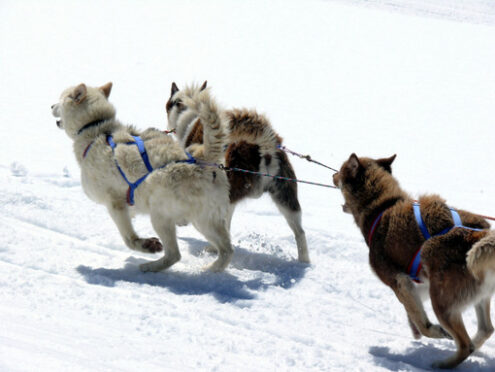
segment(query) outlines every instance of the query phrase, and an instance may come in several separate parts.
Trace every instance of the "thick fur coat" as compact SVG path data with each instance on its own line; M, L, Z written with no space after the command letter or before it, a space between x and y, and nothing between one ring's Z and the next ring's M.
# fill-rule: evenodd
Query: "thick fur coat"
M490 317L490 301L495 288L495 232L488 229L490 225L481 217L466 211L458 211L464 226L483 230L480 231L458 227L454 228L450 210L443 199L435 195L428 195L419 198L422 219L432 238L425 240L414 215L412 198L400 188L399 183L392 175L391 165L396 156L384 159L359 158L353 153L334 176L334 182L342 191L345 201L344 210L352 214L369 246L369 258L371 267L383 283L389 286L406 309L413 334L417 339L422 335L435 338L452 337L457 344L457 353L448 359L434 363L434 367L454 368L483 344L494 331ZM462 320L462 311L471 304L475 306L478 322L478 331L471 341ZM441 325L433 325L425 314L420 296L422 291L428 293L435 313ZM420 274L421 284L416 284L407 273L411 262L419 248L422 266Z
M227 134L223 162L226 167L241 169L295 179L295 173L289 161L285 152L280 149L282 138L275 132L267 118L253 110L240 109L222 111L222 126ZM229 228L235 205L246 198L259 198L263 193L268 192L294 233L298 251L298 259L302 262L309 262L309 256L305 234L301 221L301 209L297 195L297 184L253 174L234 171L229 171L227 175L230 186L229 196L231 204L231 208L228 223ZM201 87L193 85L181 90L173 82L170 97L166 105L166 109L168 117L168 130L175 130L178 140L185 149L191 149L206 142L203 120L197 116L196 111L188 102L193 97L206 88L206 81Z
M81 169L82 187L90 199L106 206L125 243L129 248L143 252L154 253L165 248L165 257L139 266L144 271L159 271L169 267L180 259L175 227L177 223L191 222L219 252L219 257L209 268L214 271L222 271L228 264L233 253L226 224L229 205L228 192L229 186L226 174L185 162L188 158L183 148L168 135L155 129L140 131L133 127L124 125L115 118L115 109L108 99L112 85L110 83L98 88L88 87L84 84L66 89L62 94L58 103L52 106L52 114L59 119L57 123L73 141L74 153ZM225 136L218 122L219 118L214 106L208 105L209 97L206 91L191 99L191 105L198 109L197 115L202 118L205 125L205 144L197 147L193 155L202 160L219 161ZM132 225L130 216L136 213L150 214L152 225L160 238L139 238ZM148 171L132 136L140 136L153 170ZM145 176L144 181L135 189L133 206L128 203L129 186L123 175L132 183ZM113 150L109 144L110 135L117 146Z

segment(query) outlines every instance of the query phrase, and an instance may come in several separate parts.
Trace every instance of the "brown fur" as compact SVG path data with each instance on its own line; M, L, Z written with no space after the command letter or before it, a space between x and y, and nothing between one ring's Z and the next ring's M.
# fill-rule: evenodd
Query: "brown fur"
M266 135L267 128L271 128L270 124L265 116L258 114L255 110L239 109L234 109L225 112L229 125L230 132L227 150L225 154L225 166L232 167L254 171L259 171L259 167L262 157L268 167L273 159L271 154L260 154L261 149L258 143L260 137ZM230 194L230 199L233 204L249 196L252 191L255 183L260 182L261 178L260 176L239 172L229 172L228 176L231 187ZM187 147L195 143L199 144L203 143L201 122L196 122L186 141L185 146ZM273 151L277 154L279 159L285 168L290 168L291 172L295 177L294 173L287 157L280 151L275 148L282 143L282 138L277 134L273 132ZM291 201L290 205L299 205L297 201L297 190L296 193L291 193L296 197L296 201ZM296 210L300 210L299 206Z
M189 134L187 140L186 138L185 147L188 147L193 144L203 144L203 126L200 119L197 119L196 123L195 123L193 128Z
M234 109L226 112L229 123L231 141L251 138L255 140L261 136L266 132L267 127L271 126L265 116L258 114L255 110L241 109ZM279 135L274 133L276 146L282 144L282 139Z
M472 343L462 323L461 311L470 303L477 301L485 283L475 278L472 271L466 267L466 256L477 242L484 241L478 250L491 259L495 256L495 247L486 253L493 241L485 241L489 234L489 230L478 231L456 228L441 236L434 236L446 228L453 226L450 210L443 199L436 195L423 196L419 199L422 218L432 238L425 241L414 216L413 207L413 199L401 189L397 181L391 174L391 165L395 157L375 160L367 158L359 158L353 153L334 177L334 184L340 187L345 199L345 209L352 214L364 237L367 238L373 223L378 215L383 212L382 218L368 244L370 265L382 282L391 288L405 307L415 336L443 337L446 333L443 329L430 323L422 307L415 285L406 273L409 265L416 252L421 248L422 280L429 284L430 296L435 313L444 329L454 338L458 347L457 355L434 365L438 367L452 368L461 362L494 331L486 311L486 304L476 305L481 317L479 332ZM491 226L481 217L465 211L458 211L465 226L487 229ZM477 262L471 266L480 267Z
M259 164L261 160L259 152L259 146L243 141L229 144L225 156L226 166L253 171L259 171ZM248 173L238 172L229 172L227 173L230 185L230 199L231 203L235 203L249 196L255 183L259 181L260 176Z

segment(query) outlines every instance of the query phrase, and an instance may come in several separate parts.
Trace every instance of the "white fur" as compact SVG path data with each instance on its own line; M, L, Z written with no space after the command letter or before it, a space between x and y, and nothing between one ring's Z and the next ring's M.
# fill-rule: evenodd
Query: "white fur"
M141 132L129 126L125 126L115 119L115 110L108 100L103 88L86 87L86 95L80 103L76 100L81 98L75 93L79 87L68 88L62 93L59 103L52 107L53 116L61 118L60 125L74 142L74 151L81 170L82 185L85 192L95 202L105 205L118 228L126 245L131 249L151 253L159 249L161 245L154 239L141 239L134 230L131 221L131 213L145 213L150 215L152 225L164 246L166 254L161 259L141 265L142 271L157 271L165 269L180 259L175 229L176 223L191 222L219 252L219 257L209 268L214 271L222 271L228 264L232 254L232 248L226 222L229 206L228 192L229 188L228 180L223 172L214 172L210 169L194 165L175 162L188 158L182 148L170 137L157 130L151 129ZM131 135L138 135L142 137L153 168L166 167L161 169L155 169L135 191L135 206L129 207L126 201L127 185L116 166L116 160L129 180L133 182L147 173L146 169L136 146L124 144L132 139ZM223 133L205 124L205 130L218 142L223 142ZM106 141L106 133L111 133L117 145L114 153ZM107 119L99 125L92 127L78 133L86 124L99 119ZM208 146L220 146L213 142L204 146L201 153L210 154ZM91 147L84 158L83 153L90 143Z

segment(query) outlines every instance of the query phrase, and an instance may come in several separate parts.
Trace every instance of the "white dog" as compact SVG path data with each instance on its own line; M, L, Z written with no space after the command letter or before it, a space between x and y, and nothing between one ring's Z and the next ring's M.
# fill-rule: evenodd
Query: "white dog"
M74 152L81 169L82 188L90 199L106 206L126 245L131 249L152 254L163 249L158 238L139 238L131 224L131 213L145 213L150 215L152 225L164 246L165 254L163 258L140 265L141 271L159 271L167 268L181 259L176 236L176 223L190 222L205 236L208 241L219 253L217 260L209 268L213 271L222 271L229 264L233 251L226 223L229 204L229 184L225 173L212 168L194 164L195 159L211 162L220 161L223 156L222 149L225 136L216 105L211 101L207 89L189 98L188 104L198 110L195 114L204 122L206 140L203 146L198 146L191 156L169 136L155 129L148 129L141 132L130 126L126 126L115 119L115 108L107 100L113 84L109 83L99 88L88 87L83 84L66 89L62 94L59 103L52 106L52 114L59 119L57 123L74 142Z

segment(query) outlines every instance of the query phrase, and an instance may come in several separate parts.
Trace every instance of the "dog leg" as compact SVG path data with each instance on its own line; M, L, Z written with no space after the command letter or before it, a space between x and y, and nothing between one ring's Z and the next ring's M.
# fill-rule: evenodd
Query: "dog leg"
M277 188L276 184L273 188L270 188L270 194L277 207L286 220L294 234L298 251L298 261L305 263L310 263L305 232L302 227L301 218L301 211L297 196L297 189L294 187L284 187L284 193L280 192L282 190L275 191L271 191Z
M159 240L156 238L143 239L138 237L133 227L127 206L115 203L107 207L109 213L117 227L125 243L130 249L146 253L155 253L161 251L163 247Z
M227 230L229 233L230 235L231 229L231 224L235 208L236 204L230 202L227 210L226 225Z
M235 207L236 204L232 203L228 207L227 211L227 215L225 225L230 235L231 228L231 224ZM210 244L205 247L205 252L213 254L217 254L218 252L216 248Z
M443 311L439 310L440 306L432 299L433 307L438 318L443 327L450 333L456 342L457 350L456 354L453 356L444 360L438 361L432 364L433 369L434 368L450 369L455 367L467 358L475 349L474 345L471 341L463 323L462 316L460 312L450 310L448 311Z
M449 338L449 336L441 326L432 324L428 318L418 293L412 281L407 275L401 273L396 275L395 286L392 288L399 300L404 306L408 315L408 319L414 326L413 331L413 335L416 337L414 329L424 336L432 338Z
M151 212L151 222L153 227L158 234L164 245L165 255L160 259L146 263L140 265L140 270L144 272L157 272L168 268L180 260L181 257L177 241L176 232L176 225L174 221L171 221L158 214Z
M231 245L229 232L227 230L225 221L208 221L205 225L195 224L198 230L203 234L210 244L210 245L214 247L218 253L218 259L206 268L209 270L215 272L219 272L224 270L230 262L233 254L233 249Z
M408 316L408 322L412 332L415 339L420 339L422 336L418 329L412 321L409 315Z
M473 339L473 343L476 349L479 349L488 338L493 334L494 330L490 317L490 298L488 298L483 300L475 306L476 314L478 322L478 330L476 334Z

